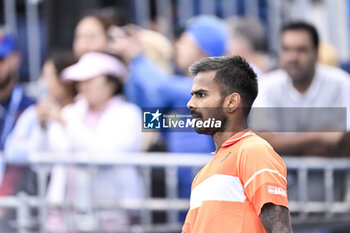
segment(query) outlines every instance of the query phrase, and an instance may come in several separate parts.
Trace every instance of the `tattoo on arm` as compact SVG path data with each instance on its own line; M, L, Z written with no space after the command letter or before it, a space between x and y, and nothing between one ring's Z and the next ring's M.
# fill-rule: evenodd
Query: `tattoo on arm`
M265 228L268 233L291 233L294 231L292 231L290 215L289 211L286 207L275 205L271 203L268 203L263 206L260 216L260 218Z

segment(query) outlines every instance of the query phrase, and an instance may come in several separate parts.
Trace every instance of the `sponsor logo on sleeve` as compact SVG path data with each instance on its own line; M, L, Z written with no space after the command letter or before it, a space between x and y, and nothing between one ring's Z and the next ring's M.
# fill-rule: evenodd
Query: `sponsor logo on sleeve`
M286 191L283 188L279 187L272 186L268 186L268 192L272 194L279 195L281 195L287 197Z

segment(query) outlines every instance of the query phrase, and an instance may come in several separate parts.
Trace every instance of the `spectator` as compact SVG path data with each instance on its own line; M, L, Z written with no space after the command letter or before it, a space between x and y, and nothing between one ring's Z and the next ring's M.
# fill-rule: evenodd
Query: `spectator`
M301 22L292 22L284 26L281 31L281 41L280 62L281 68L268 74L259 83L259 94L254 107L267 107L268 117L263 118L263 125L253 126L267 132L259 133L263 137L268 140L281 155L315 155L332 156L336 154L336 148L344 136L344 131L349 131L350 89L350 79L347 73L337 68L325 66L317 64L319 40L315 27L307 23ZM322 172L317 171L309 173L309 200L323 200ZM291 200L297 199L298 193L295 175L290 174L288 178L289 196ZM337 110L324 109L328 107L345 107L347 112L347 120L342 113L342 121L337 121L330 114ZM255 109L252 113L252 123L256 123L256 119L261 117ZM331 126L335 123L340 123L341 127L335 130ZM324 115L327 121L323 122Z
M349 122L350 94L349 90L350 80L348 74L340 69L317 64L319 38L316 30L312 25L301 22L295 22L284 26L281 33L281 42L282 46L280 54L280 59L281 69L272 72L267 75L260 82L260 91L255 106L258 107L343 107L347 108L348 121L347 130L349 130ZM341 133L326 133L281 135L269 133L264 135L281 154L306 154L310 153L319 154L328 154L333 147L337 145L343 134ZM295 132L299 126L295 125ZM289 127L289 131L293 130Z
M38 103L27 108L20 117L15 127L6 141L4 152L7 163L13 165L24 166L28 165L28 153L32 151L44 151L48 150L46 130L54 119L59 117L61 108L73 101L75 94L73 83L64 82L60 79L58 74L66 67L74 63L73 55L69 52L60 50L52 54L52 55L44 64L42 71L41 81L45 84L47 93L44 99ZM25 185L35 186L35 178L31 180L27 180L28 184Z
M51 145L52 151L71 152L81 152L96 153L96 156L105 153L114 153L117 157L119 152L130 152L139 150L141 139L141 114L138 108L132 104L125 101L122 92L123 83L127 74L125 65L114 56L100 52L90 52L83 55L76 64L65 69L62 74L64 78L68 80L77 81L78 92L78 98L75 103L64 108L60 119L55 122L48 130L49 145ZM49 199L52 192L55 201L70 200L73 204L77 215L85 220L77 222L76 229L95 229L95 223L91 217L92 205L92 199L97 203L102 200L118 201L130 198L142 198L143 192L140 175L134 167L122 167L115 169L107 165L98 170L91 182L84 168L72 168L68 170L69 180L65 177L66 173L62 170L56 171L49 188ZM109 227L115 228L130 224L134 217L133 213L127 213L114 211L107 214L101 212L96 212L101 215L100 222L104 231ZM89 197L88 190L93 190L93 197ZM63 197L66 187L68 196ZM108 221L108 226L104 225Z
M268 54L268 46L266 34L264 26L259 20L252 18L241 18L233 17L226 20L230 31L230 38L229 55L236 55L244 57L253 67L255 72L257 73L259 77L264 73L271 69L272 65L273 65L271 59Z
M28 152L48 149L46 134L47 127L50 122L60 117L61 108L73 102L76 93L73 82L67 82L62 80L59 75L63 69L73 64L74 64L73 54L64 50L58 50L53 52L49 59L47 59L43 66L40 82L43 82L45 86L46 94L44 98L38 103L27 108L20 117L14 129L8 138L5 145L5 154L7 162L13 164L24 165L28 165Z
M103 16L97 12L93 12L86 15L82 17L75 28L73 46L73 50L76 58L80 58L84 54L88 52L101 50L105 50L108 44L107 29L113 24L113 20Z
M174 76L169 76L160 70L148 59L142 55L142 46L137 31L132 28L129 32L130 36L118 37L115 43L111 44L112 49L129 62L130 70L130 77L127 83L127 95L131 101L142 107L165 107L174 111L181 111L191 97L190 93L192 84L192 79L188 72L189 66L198 59L208 56L221 56L226 54L228 41L228 32L224 23L219 19L214 16L199 16L190 20L181 36L175 45L176 54L175 58L177 67L182 73L182 75ZM214 151L214 146L209 136L199 135L194 132L172 132L165 134L168 152L187 153L208 153ZM179 196L185 198L189 198L192 178L192 173L191 169L182 168L179 173Z
M266 36L265 29L261 22L256 19L252 18L238 18L234 17L227 20L230 33L230 37L229 50L228 54L233 55L238 55L244 57L253 67L259 78L263 73L268 71L271 67L271 61L268 55L268 45Z
M103 51L107 50L109 40L114 39L108 36L108 29L113 25L118 26L125 26L129 21L129 20L125 13L117 8L112 8L97 9L87 13L81 18L76 27L73 45L73 50L76 57L78 58L87 52L96 51ZM159 33L154 31L142 29L140 35L140 37L144 45L145 55L155 63L160 68L166 72L171 74L171 65L170 61L173 55L173 49L170 42L166 37ZM126 32L121 30L124 34Z
M11 35L1 34L0 37L0 150L1 152L4 148L5 141L15 125L17 120L20 115L28 106L32 105L35 101L24 93L23 87L19 84L17 75L21 60L21 56L17 48L15 40ZM0 157L0 196L14 195L17 191L26 189L23 184L25 184L24 174L29 171L25 168L16 166L8 165L4 172L5 163L3 157ZM0 232L11 232L9 221L15 217L15 212L11 210L0 210Z

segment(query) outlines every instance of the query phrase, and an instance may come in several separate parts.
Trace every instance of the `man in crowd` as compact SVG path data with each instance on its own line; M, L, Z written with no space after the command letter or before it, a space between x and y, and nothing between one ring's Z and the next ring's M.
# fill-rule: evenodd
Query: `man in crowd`
M285 25L281 31L280 69L272 72L259 80L259 94L255 103L255 107L263 107L253 109L251 116L251 123L256 130L263 131L259 134L264 138L282 155L306 155L335 156L340 153L339 146L344 144L344 140L349 140L345 132L350 130L350 78L348 74L340 69L317 64L319 40L318 33L314 26L304 22L293 22ZM309 171L308 199L317 201L324 200L323 171ZM288 187L290 199L295 200L300 198L297 183L297 178L293 173L288 176ZM341 198L340 186L341 179L335 179L335 198Z
M18 84L18 79L17 75L20 64L21 58L20 54L17 50L15 39L11 35L2 34L0 37L0 138L0 151L4 150L4 144L8 135L9 135L15 124L19 116L25 108L34 103L34 100L25 95L24 91L21 85ZM0 159L0 196L6 196L14 194L21 188L21 178L25 171L25 168L8 165L5 170L5 163L3 155ZM14 212L2 210L0 214L0 228L2 232L9 231L9 219L14 217Z
M319 40L318 34L314 26L303 22L292 22L283 27L281 33L281 40L280 63L281 68L268 74L261 79L259 83L259 95L255 103L254 107L289 108L293 108L300 113L299 108L310 108L310 113L315 108L326 108L333 107L346 108L347 114L347 119L345 119L345 113L342 121L343 125L335 130L315 127L325 127L325 125L311 125L311 121L321 121L320 117L316 117L312 119L308 119L304 117L304 127L302 127L302 121L284 123L280 121L278 111L270 111L271 119L278 121L280 123L274 131L280 132L286 129L290 132L300 132L298 133L263 133L263 137L269 141L280 154L322 154L327 155L335 149L343 136L345 132L325 132L326 130L331 131L349 131L350 127L350 78L348 74L340 69L317 64ZM269 131L269 129L263 128L259 125L260 129ZM323 133L310 133L321 130ZM331 124L334 122L327 122Z
M268 45L264 26L258 19L252 18L240 18L234 17L228 19L227 22L230 32L229 55L236 55L240 56L244 58L250 63L254 70L257 74L258 78L266 72L271 68L272 64L271 60L268 55Z

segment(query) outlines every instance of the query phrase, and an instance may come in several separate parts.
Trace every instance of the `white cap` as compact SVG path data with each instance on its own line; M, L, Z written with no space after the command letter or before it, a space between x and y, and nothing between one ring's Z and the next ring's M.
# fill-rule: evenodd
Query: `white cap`
M87 80L101 75L110 75L113 77L121 79L124 82L127 76L127 69L125 65L117 58L113 56L104 53L98 52L88 52L82 56L76 64L70 66L63 70L62 77L64 80L81 81Z

